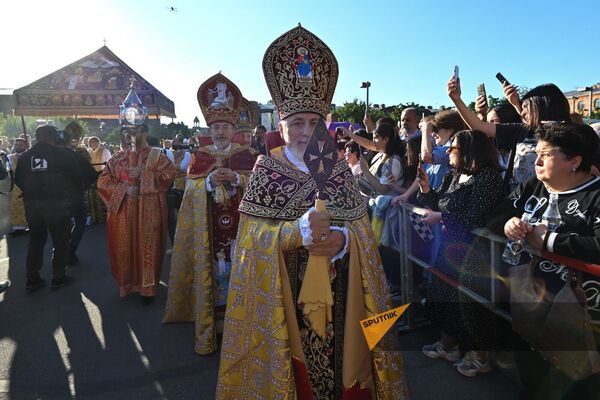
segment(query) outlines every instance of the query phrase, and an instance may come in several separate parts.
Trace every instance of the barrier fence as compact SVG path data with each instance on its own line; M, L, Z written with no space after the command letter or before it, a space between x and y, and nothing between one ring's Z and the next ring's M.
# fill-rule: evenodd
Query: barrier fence
M411 303L418 299L418 294L415 288L415 272L422 274L424 270L444 281L465 295L506 320L512 321L509 305L510 301L510 288L508 282L508 270L511 266L502 261L502 254L506 245L506 238L495 234L486 228L478 228L472 231L477 238L488 245L480 248L489 248L489 252L485 253L489 267L487 288L483 287L474 288L465 286L460 282L438 270L432 265L417 255L413 245L416 235L410 221L409 212L421 213L423 209L408 203L402 203L401 222L400 227L403 240L403 250L400 255L400 271L401 279L400 296L401 304ZM540 252L526 245L524 252L539 256L572 269L581 271L600 278L600 265L588 263L544 251ZM416 326L414 315L410 310L403 315L403 319L400 323L400 329L410 329ZM593 324L600 325L600 320L591 320Z

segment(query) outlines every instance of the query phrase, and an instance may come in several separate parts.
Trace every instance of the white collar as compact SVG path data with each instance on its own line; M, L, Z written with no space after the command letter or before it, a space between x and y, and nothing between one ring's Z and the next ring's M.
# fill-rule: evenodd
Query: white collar
M232 143L230 143L226 148L222 150L218 148L214 143L213 145L214 149L219 152L221 152L228 153L230 150L232 146Z
M309 174L309 171L306 165L303 160L298 159L288 148L287 144L284 149L285 155L290 162L299 170L304 173Z

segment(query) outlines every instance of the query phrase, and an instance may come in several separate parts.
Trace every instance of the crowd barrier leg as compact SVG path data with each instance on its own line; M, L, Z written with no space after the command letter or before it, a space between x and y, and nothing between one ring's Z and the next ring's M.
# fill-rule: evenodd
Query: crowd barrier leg
M400 264L399 266L401 274L401 304L405 304L410 303L413 296L413 269L410 265L409 254L411 250L411 242L410 231L408 231L406 222L408 217L408 213L406 209L403 208L400 214L402 219L400 224L401 236L405 245L400 256ZM409 306L409 310L403 314L402 319L399 323L399 330L408 330L413 328L412 319L412 312Z

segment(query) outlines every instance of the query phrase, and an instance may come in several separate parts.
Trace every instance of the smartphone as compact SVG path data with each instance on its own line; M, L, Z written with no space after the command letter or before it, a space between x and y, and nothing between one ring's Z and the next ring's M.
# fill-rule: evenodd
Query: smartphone
M425 179L426 175L426 174L422 167L421 159L421 155L419 153L419 159L417 167L417 174L418 178L422 180Z
M477 86L477 92L478 96L483 96L486 100L486 107L487 105L487 97L485 87L486 86L482 83Z
M486 94L485 87L484 83L482 83L477 86L477 92L478 96L482 96L486 97Z
M499 72L496 75L496 77L501 84L504 85L505 81L508 84L510 84L504 76Z
M456 64L454 67L454 80L457 81L458 81L459 77L459 68Z

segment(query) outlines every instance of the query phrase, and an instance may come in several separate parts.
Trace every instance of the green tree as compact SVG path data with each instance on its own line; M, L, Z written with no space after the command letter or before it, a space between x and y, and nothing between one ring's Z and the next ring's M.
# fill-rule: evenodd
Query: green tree
M36 128L44 121L51 121L51 124L61 129L62 129L72 121L75 121L83 128L84 134L88 135L88 127L86 122L82 120L65 117L48 117L44 118L36 117L24 117L26 131L29 135L33 136ZM6 136L13 139L19 136L23 131L23 124L20 116L4 116L0 115L0 136Z
M169 124L161 124L157 127L152 125L149 129L149 134L156 136L160 139L171 139L178 133L183 133L184 137L189 138L192 133L188 126L182 122L175 123L173 122Z
M508 101L505 97L500 98L489 95L487 96L488 100L488 109L491 109L501 104L505 104L509 102ZM475 105L476 105L475 101L473 101L468 104L468 108L475 112Z
M121 129L122 128L119 127L115 128L106 135L106 137L105 141L111 144L115 144L117 145L121 143Z
M393 110L390 116L396 121L400 121L401 117L402 111L407 108L415 108L419 116L420 117L429 115L433 113L431 110L426 107L414 102L408 102L403 104L398 104L397 106L393 106Z
M425 107L413 102L401 104L381 108L369 107L369 115L372 121L374 122L381 118L386 117L392 118L395 121L400 121L402 112L405 108L412 107L416 109L419 115L423 114L428 115L432 112ZM365 111L365 102L355 99L351 102L345 102L343 105L336 108L336 113L338 117L338 120L347 122L362 123Z
M361 123L364 117L365 109L365 102L359 100L355 98L352 102L345 102L342 106L338 106L335 111L337 115L339 121L349 122L356 123Z
M4 116L0 115L0 136L6 136L11 139L18 137L23 132L23 128L22 121L20 116ZM28 134L32 135L35 130L37 126L35 117L24 117L25 123L25 127Z

